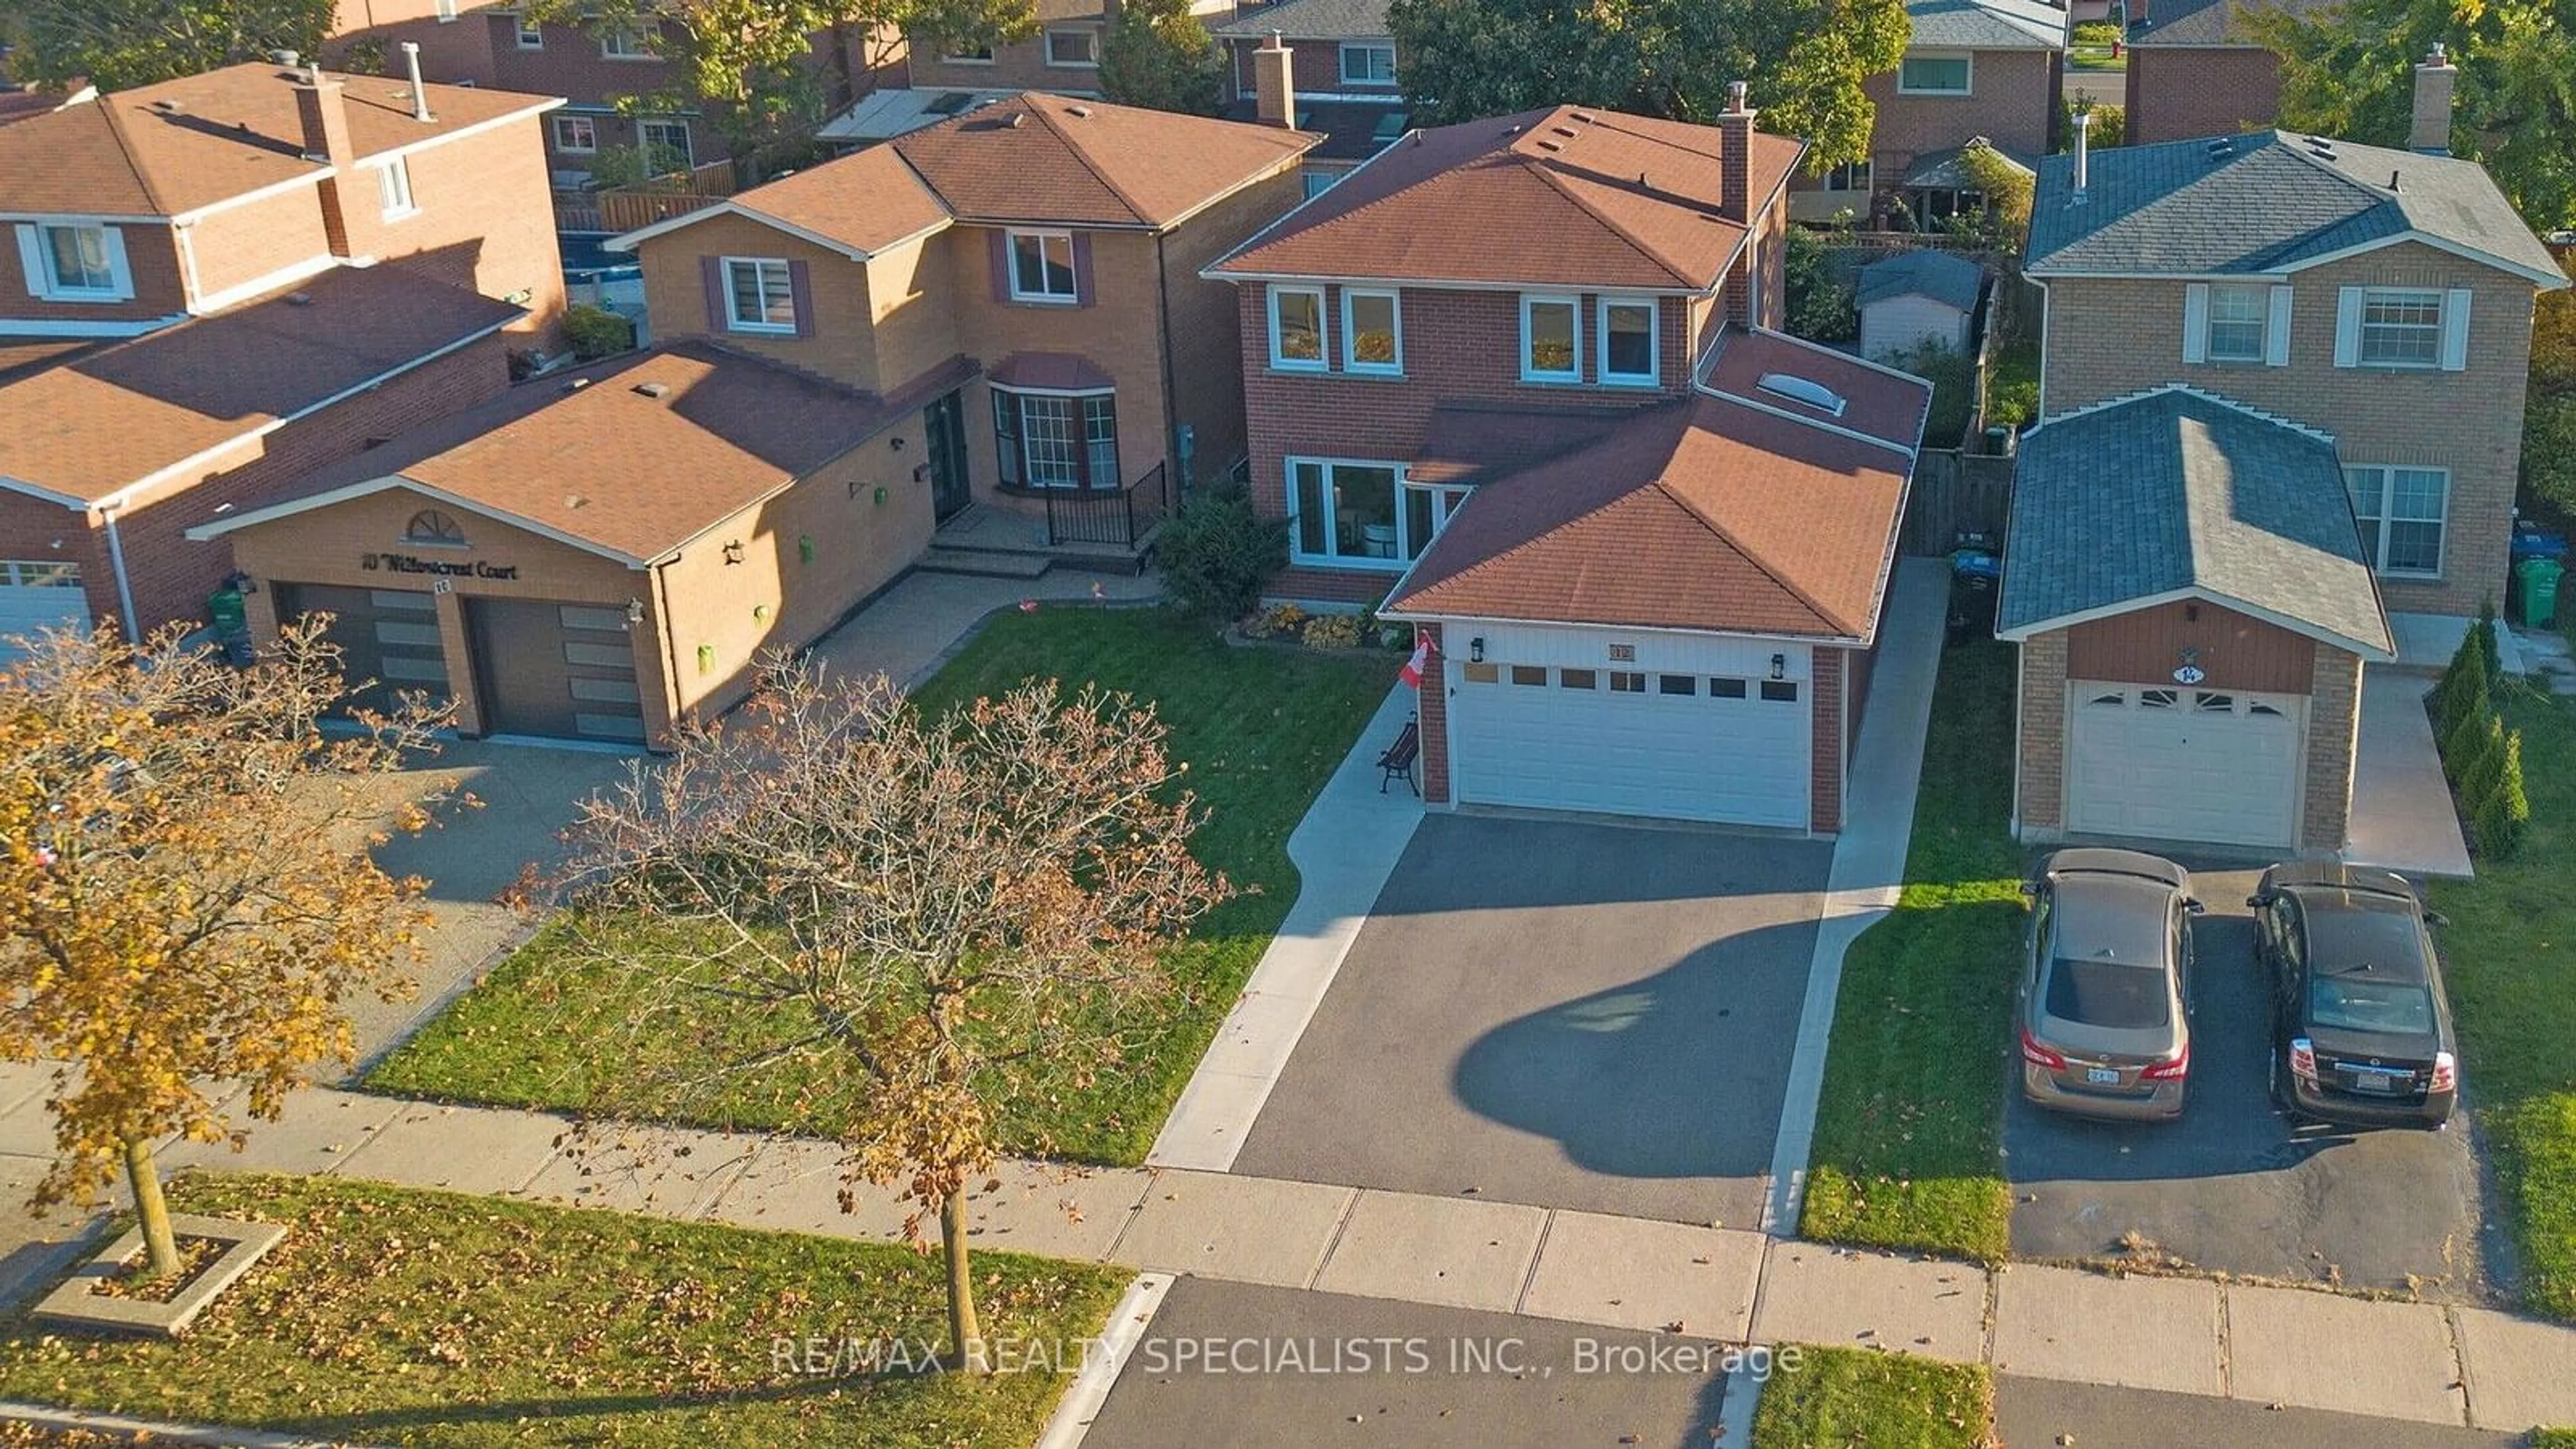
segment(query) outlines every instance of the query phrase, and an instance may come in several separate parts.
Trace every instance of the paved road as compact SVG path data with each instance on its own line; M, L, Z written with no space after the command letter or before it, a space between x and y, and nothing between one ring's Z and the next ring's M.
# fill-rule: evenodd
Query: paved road
M1643 1445L1661 1449L1707 1449L1716 1423L1724 1375L1703 1371L1715 1345L1506 1315L1187 1278L1178 1281L1127 1361L1086 1442L1106 1449L1311 1449L1319 1444L1477 1449L1523 1445ZM1655 1364L1644 1357L1656 1344L1692 1359Z
M2038 1111L2014 1094L2006 1121L2007 1172L2015 1187L2010 1247L2018 1257L2081 1258L2118 1254L2125 1234L2135 1231L2161 1251L2207 1270L2404 1291L2413 1281L2429 1299L2472 1302L2483 1296L2487 1244L2481 1235L2479 1175L2465 1116L2441 1133L2293 1127L2270 1104L2266 1082L2269 1007L2253 952L2253 927L2243 902L2258 873L2232 869L2195 872L2198 890L2211 909L2196 925L2197 961L2191 1098L2182 1122L2169 1125L2099 1125Z
M1822 842L1475 815L1432 815L1423 822L1256 1122L1234 1169L1249 1174L1740 1227L1758 1222L1831 849Z
M2064 1445L2088 1449L2172 1449L2176 1446L2260 1446L2264 1449L2371 1449L2376 1446L2403 1446L2407 1449L2505 1449L2525 1443L2522 1434L2416 1424L2310 1409L2275 1408L2248 1401L2005 1376L1996 1379L1996 1436L2007 1449L2040 1449Z

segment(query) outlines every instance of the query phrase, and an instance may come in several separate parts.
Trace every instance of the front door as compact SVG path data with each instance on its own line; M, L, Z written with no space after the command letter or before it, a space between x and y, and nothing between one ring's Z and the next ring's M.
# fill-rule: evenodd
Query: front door
M968 474L961 393L952 392L931 402L924 411L934 504L935 519L944 521L967 507L971 500Z

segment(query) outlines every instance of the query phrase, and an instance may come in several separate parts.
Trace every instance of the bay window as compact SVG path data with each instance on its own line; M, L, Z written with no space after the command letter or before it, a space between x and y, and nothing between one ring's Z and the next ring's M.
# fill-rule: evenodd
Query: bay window
M2366 465L2346 468L2347 481L2366 558L2377 573L2394 576L2437 577L2441 574L2449 475L2444 469Z
M1004 486L1020 488L1113 489L1121 486L1114 393L1024 392L996 386L991 388L1000 478Z
M1460 486L1417 484L1406 479L1401 464L1294 458L1286 460L1293 555L1301 562L1399 569L1422 553L1466 498L1468 490Z
M1579 302L1573 297L1524 296L1521 305L1522 336L1521 378L1529 382L1581 382Z

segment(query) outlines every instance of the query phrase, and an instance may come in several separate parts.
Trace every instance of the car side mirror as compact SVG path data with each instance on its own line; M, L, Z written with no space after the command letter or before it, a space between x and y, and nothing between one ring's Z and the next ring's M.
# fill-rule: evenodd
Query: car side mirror
M2270 898L2262 893L2247 896L2245 903L2249 908L2259 910L2269 906Z
M2019 883L2019 893L2025 897L2035 897L2038 890L2037 884L2029 880L2025 880Z
M2429 925L2447 928L2451 923L2448 917L2436 911L2426 910L2424 914L2424 919Z
M2206 905L2198 899L2186 899L2184 905L2187 913L2193 916L2199 916L2206 912Z

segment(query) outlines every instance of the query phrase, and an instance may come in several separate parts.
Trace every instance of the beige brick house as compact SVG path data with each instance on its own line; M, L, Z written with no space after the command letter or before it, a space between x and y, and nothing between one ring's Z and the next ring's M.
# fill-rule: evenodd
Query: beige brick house
M2535 291L2568 282L2479 166L2437 153L2448 132L2448 67L2431 67L2416 152L2273 131L2055 157L2042 168L2024 272L2046 289L2041 413L2018 467L1998 634L2022 645L2016 826L2024 837L2142 836L2333 852L2346 844L2361 674L2366 666L2439 666L2482 601L2503 596Z

